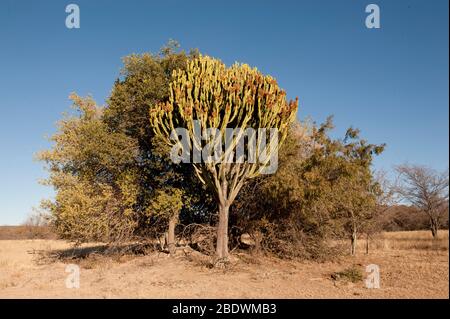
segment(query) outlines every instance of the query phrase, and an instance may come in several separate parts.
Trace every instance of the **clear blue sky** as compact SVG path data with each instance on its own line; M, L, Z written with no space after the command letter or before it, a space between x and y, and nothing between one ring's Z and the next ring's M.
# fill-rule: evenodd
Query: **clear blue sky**
M21 223L41 198L51 196L52 190L37 184L38 179L47 176L41 164L33 161L33 153L50 146L44 137L55 132L55 122L70 105L68 96L73 90L82 95L91 93L100 104L104 102L121 67L121 57L134 52L156 51L170 38L178 40L184 48L198 48L204 53L220 58L227 64L237 61L246 62L275 77L290 96L300 98L299 118L310 116L320 123L330 114L335 114L336 136L343 133L349 125L361 128L363 136L373 143L387 142L388 149L375 163L375 168L389 170L396 164L406 162L424 164L440 170L448 168L449 104L448 87L449 83L448 0L416 1L343 0L339 1L212 1L135 1L131 0L99 1L37 1L1 0L0 5L0 179L0 225ZM365 6L371 3L379 4L381 11L381 29L365 29ZM70 3L78 4L81 11L81 29L65 28L65 7Z

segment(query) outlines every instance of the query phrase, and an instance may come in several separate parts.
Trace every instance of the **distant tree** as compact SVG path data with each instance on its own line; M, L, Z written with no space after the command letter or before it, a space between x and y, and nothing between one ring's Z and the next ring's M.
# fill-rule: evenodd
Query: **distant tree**
M48 212L44 210L40 210L39 208L33 208L32 211L27 217L23 223L24 226L28 226L35 227L33 226L40 227L48 227L51 220L51 216Z
M375 189L374 188L375 204L370 215L371 218L364 221L361 226L361 230L366 236L366 254L370 253L369 252L369 244L370 240L375 234L380 233L383 229L383 218L392 206L396 204L395 190L392 184L388 179L385 171L376 171L373 176Z
M275 80L271 76L266 76L244 64L236 64L228 68L221 62L210 57L202 56L189 62L186 70L175 71L171 82L169 99L151 111L150 118L156 134L170 146L178 145L177 141L170 138L173 129L179 127L187 129L193 150L202 151L202 146L196 137L194 120L201 121L202 131L211 128L220 130L220 135L211 134L206 142L216 146L216 136L225 136L225 128L240 128L241 132L231 137L231 141L225 148L219 158L211 161L194 164L197 175L209 188L215 196L219 212L217 232L216 254L219 260L228 259L228 229L229 209L247 179L258 176L262 168L267 166L271 154L278 149L278 145L265 147L267 159L258 158L256 162L231 163L227 160L234 155L237 146L247 128L277 128L280 134L280 143L285 139L289 125L295 117L298 102L287 102L285 92L279 88ZM256 145L265 145L266 141L259 135L254 135L248 138L256 141Z
M405 231L420 230L429 229L430 222L428 216L419 210L417 207L410 205L409 206L396 204L387 208L385 212L377 217L377 222L380 228L384 231Z
M319 145L311 159L311 163L316 164L307 175L311 182L311 177L316 180L311 185L321 185L319 189L312 188L313 193L320 190L322 205L330 214L335 229L342 229L351 239L351 252L353 256L356 252L358 234L362 232L365 224L374 217L374 211L377 195L380 191L380 187L373 177L371 166L374 155L378 155L383 152L385 145L368 144L366 140L359 138L359 130L351 128L348 129L343 140L332 140L326 135L326 131L333 127L330 118L317 132Z
M396 167L399 183L396 188L397 193L406 201L410 203L428 216L431 230L433 238L437 238L438 234L438 230L441 226L443 217L448 209L449 185L448 170L444 172L440 172L424 166L404 164Z

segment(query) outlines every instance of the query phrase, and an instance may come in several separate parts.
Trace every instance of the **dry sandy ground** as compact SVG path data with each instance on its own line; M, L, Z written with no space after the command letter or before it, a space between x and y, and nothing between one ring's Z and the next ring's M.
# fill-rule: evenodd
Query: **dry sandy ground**
M171 258L161 254L116 258L89 259L78 261L81 268L80 275L80 288L67 289L65 284L68 274L65 270L70 261L43 261L35 251L41 250L50 251L70 247L66 242L54 240L2 240L0 244L0 298L7 298L449 298L449 260L448 250L431 251L414 249L404 250L377 249L370 254L343 258L339 261L322 263L281 261L277 259L261 258L250 258L246 255L237 256L238 260L234 266L226 270L210 269L188 260L184 257ZM369 264L376 264L380 266L381 282L381 289L366 289L363 282L353 283L332 280L330 275L334 272L341 271L354 264L362 269Z

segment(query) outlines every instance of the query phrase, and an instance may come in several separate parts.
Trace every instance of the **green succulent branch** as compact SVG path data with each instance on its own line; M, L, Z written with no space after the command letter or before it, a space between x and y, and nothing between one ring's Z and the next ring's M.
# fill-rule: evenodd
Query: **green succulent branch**
M246 64L237 64L227 67L219 60L206 56L200 56L188 62L186 69L173 71L168 100L159 104L150 110L150 121L156 136L169 146L181 145L178 136L170 134L177 128L186 128L189 134L191 155L193 150L202 151L202 142L196 138L195 123L199 120L202 136L208 136L206 143L219 142L214 134L207 135L207 128L218 128L222 138L227 128L238 128L238 133L233 135L218 159L209 162L193 163L196 172L200 180L212 188L218 200L219 208L227 211L247 178L257 177L268 163L271 154L275 153L286 137L290 123L294 120L298 106L298 99L287 102L286 92L278 87L276 80L270 76L262 75L256 68L252 68ZM257 150L264 149L267 155L263 158L259 157L254 162L230 161L247 128L270 128L278 130L278 135L273 137L265 148L265 136L256 135L248 136L248 140L255 143ZM280 140L275 146L275 138Z

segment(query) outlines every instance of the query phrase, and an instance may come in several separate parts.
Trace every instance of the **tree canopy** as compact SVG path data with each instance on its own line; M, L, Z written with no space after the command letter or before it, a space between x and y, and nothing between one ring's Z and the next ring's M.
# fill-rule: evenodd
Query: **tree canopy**
M178 225L199 224L216 228L215 234L210 240L214 243L217 260L226 260L229 254L229 236L234 244L242 233L252 234L260 246L283 256L317 258L329 253L323 242L330 237L351 239L354 247L358 233L364 232L376 213L378 198L382 188L374 176L371 166L374 157L383 151L384 145L371 144L361 138L358 130L350 128L342 139L331 139L329 132L333 126L331 119L318 126L310 121L295 121L299 100L288 101L286 92L279 87L275 79L245 64L236 63L228 67L217 59L201 55L195 50L188 53L179 50L177 43L171 42L157 54L134 54L123 58L124 66L113 87L105 106L98 106L91 97L71 96L75 112L65 115L51 139L53 146L37 155L49 169L49 178L43 183L55 187L55 199L43 201L43 206L51 212L53 226L59 236L78 243L87 241L124 242L136 239L153 240L165 232L166 246L171 254L175 252ZM190 164L173 161L172 154L184 159Z

